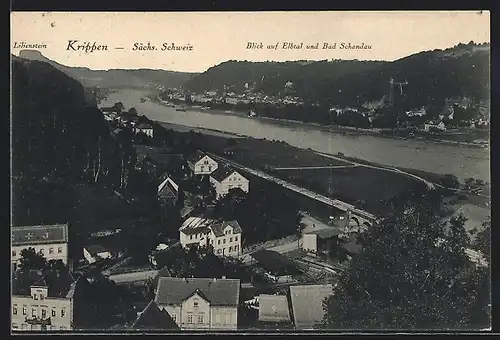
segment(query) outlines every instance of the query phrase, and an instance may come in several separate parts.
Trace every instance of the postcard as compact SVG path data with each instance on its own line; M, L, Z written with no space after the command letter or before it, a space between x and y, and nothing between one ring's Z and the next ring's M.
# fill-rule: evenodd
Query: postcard
M486 11L364 11L264 12L11 12L11 237L11 332L16 333L216 333L345 333L370 331L466 331L491 329L490 233L491 229L490 119L490 13Z

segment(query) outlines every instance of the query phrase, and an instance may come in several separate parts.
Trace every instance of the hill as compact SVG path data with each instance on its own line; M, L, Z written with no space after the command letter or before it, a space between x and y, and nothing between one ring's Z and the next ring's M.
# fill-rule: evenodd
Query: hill
M460 97L469 97L479 100L489 100L490 85L490 44L476 44L472 42L468 44L460 44L450 49L421 52L392 62L374 61L346 61L342 60L307 62L257 62L227 61L209 69L205 72L195 76L186 82L185 87L193 92L198 93L206 90L221 89L228 84L233 92L242 92L245 88L245 83L255 83L254 90L269 94L285 93L285 82L293 82L293 93L307 101L318 102L325 105L358 106L383 99L389 93L389 79L394 78L395 82L409 81L403 88L404 96L404 106L409 109L424 106L434 102L444 103L445 98ZM397 93L400 88L396 86Z
M19 57L24 59L45 62L68 75L77 80L85 87L118 88L156 88L160 86L167 87L180 87L196 73L190 73L149 69L136 69L132 70L122 69L100 70L94 70L82 67L71 67L60 64L47 58L37 50L20 50Z

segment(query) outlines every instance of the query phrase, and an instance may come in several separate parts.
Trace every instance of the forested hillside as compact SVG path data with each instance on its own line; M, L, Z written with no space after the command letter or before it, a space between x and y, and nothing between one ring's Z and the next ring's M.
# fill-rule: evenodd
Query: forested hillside
M228 61L211 68L187 81L185 87L194 92L201 92L205 90L220 89L225 85L232 86L232 91L239 92L244 90L245 83L255 83L255 90L270 94L285 93L285 83L289 81L293 82L294 94L306 100L328 105L359 106L367 102L380 101L389 91L389 79L394 78L395 82L408 82L403 88L405 99L404 107L411 108L420 107L433 102L443 103L446 98L455 97L471 97L478 100L489 99L490 44L477 45L472 42L468 44L460 44L450 49L422 52L391 62L353 61L283 62L262 62L256 63L248 62ZM395 90L400 91L399 85Z
M81 67L71 67L62 65L43 56L39 51L29 50L21 50L19 56L22 58L30 60L44 61L77 80L86 87L117 88L155 88L159 86L170 87L177 87L182 85L195 74L193 73L178 72L165 70L139 69L130 70L124 69L97 70Z

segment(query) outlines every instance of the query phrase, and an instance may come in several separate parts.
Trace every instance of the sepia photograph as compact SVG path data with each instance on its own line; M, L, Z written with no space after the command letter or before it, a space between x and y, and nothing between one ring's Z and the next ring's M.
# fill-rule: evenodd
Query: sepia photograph
M11 334L113 333L128 334L319 333L385 331L469 332L491 330L490 11L130 12L11 12L10 64L11 278Z

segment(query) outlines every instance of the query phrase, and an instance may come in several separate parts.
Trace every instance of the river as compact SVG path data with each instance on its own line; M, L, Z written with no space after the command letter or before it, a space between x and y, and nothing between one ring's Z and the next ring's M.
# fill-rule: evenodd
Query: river
M227 114L219 114L211 112L190 110L182 112L149 100L141 104L140 99L149 93L145 91L126 89L111 93L101 102L101 106L111 106L117 102L122 102L126 108L135 107L139 113L144 115L151 119L185 126L212 129L258 138L283 141L300 148L310 148L317 151L334 154L341 152L346 156L355 157L376 163L420 170L442 174L453 174L462 180L471 177L490 182L489 150L470 146L448 145L426 140L413 140L395 139L369 135L358 135L351 133L331 132L324 128L299 123L256 118L249 118Z

